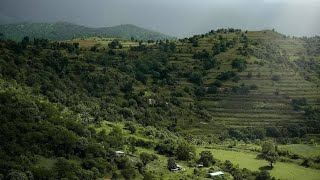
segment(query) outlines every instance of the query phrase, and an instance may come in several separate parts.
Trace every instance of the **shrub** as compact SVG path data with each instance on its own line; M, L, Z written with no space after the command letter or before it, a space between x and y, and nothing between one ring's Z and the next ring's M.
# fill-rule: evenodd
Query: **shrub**
M232 62L232 68L238 69L239 72L241 72L245 70L247 66L246 63L247 65L247 61L241 58L236 58L238 59L234 59Z
M276 81L280 81L281 77L280 79L280 75L273 75L271 78L271 80Z

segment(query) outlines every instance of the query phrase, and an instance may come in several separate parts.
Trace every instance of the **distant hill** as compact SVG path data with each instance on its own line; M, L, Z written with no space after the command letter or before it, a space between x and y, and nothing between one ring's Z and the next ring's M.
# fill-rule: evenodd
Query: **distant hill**
M157 32L149 30L133 25L128 24L124 25L120 25L112 27L97 28L93 28L74 24L63 22L56 23L24 23L10 24L0 25L0 32L4 34L6 38L18 41L22 39L23 37L28 36L31 38L44 38L52 40L64 40L71 39L75 37L90 37L94 36L111 37L115 37L124 38L128 39L132 37L139 40L151 40L168 39L172 39L173 37Z

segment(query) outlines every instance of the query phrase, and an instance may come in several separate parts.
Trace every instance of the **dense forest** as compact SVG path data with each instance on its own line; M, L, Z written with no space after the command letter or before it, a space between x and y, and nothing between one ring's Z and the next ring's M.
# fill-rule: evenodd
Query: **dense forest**
M195 164L200 163L207 167L215 165L235 179L272 179L266 170L256 171L240 168L229 161L219 161L211 151L202 150L198 157L196 146L205 145L220 144L226 141L255 143L262 147L261 156L273 165L279 157L290 157L294 155L278 149L276 144L286 144L298 141L310 141L309 134L320 134L319 83L320 52L319 37L307 38L290 38L273 31L262 31L257 35L237 29L220 29L209 33L178 40L153 40L136 42L132 39L134 44L126 45L126 41L117 38L105 44L86 47L76 41L53 41L25 36L20 42L8 40L5 33L1 33L0 50L0 113L1 117L0 132L0 179L94 179L108 177L115 179L159 179L164 177L149 170L148 164L166 156L168 170L176 167L176 160ZM275 119L267 123L257 125L237 119L228 124L218 112L218 108L211 110L208 102L217 104L230 103L232 107L240 107L246 112L245 104L254 104L249 100L243 100L241 105L229 98L235 97L252 98L263 88L252 79L266 76L263 72L254 71L250 66L256 66L260 69L268 67L276 71L268 75L268 87L280 83L271 91L272 99L264 98L263 114L274 109L267 107L267 103L284 103L279 116L283 114L295 114L298 118L292 123L290 118L283 120ZM307 96L291 96L290 91L280 86L286 77L279 73L288 69L295 71L303 83L310 84L310 91L304 91ZM298 55L285 50L283 44L288 41L300 42L305 54L297 58L291 58ZM197 179L202 172L196 168L191 175L181 176L182 179ZM319 159L310 157L304 165L319 166ZM119 157L115 152L124 149L133 156ZM147 149L156 153L146 152L135 155L139 148ZM266 138L274 141L262 143ZM108 123L108 129L103 128ZM278 70L273 67L284 68ZM308 92L315 93L308 96Z

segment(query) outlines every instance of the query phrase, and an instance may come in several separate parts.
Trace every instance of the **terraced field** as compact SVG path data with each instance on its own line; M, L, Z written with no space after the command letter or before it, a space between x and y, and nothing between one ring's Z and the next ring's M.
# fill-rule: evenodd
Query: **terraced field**
M243 84L248 85L256 85L258 89L252 90L247 94L216 94L212 95L208 94L204 97L200 99L198 103L202 105L213 116L212 123L217 125L231 127L251 127L282 126L292 124L303 123L304 119L304 112L294 110L291 104L292 99L305 98L308 104L314 107L320 107L320 89L317 81L309 81L304 77L307 75L312 77L316 75L309 73L304 73L292 62L306 55L306 50L303 45L303 41L296 39L288 39L279 34L269 31L258 31L254 32L250 32L246 35L250 40L269 43L278 48L276 51L281 56L289 58L286 62L282 63L274 60L260 59L252 55L246 57L248 64L244 72L238 72L241 80L237 83L230 81L224 82L225 88ZM192 47L191 44L183 43L176 46L180 53L174 54L171 63L190 70L199 69L199 60L191 58L195 52L204 49L210 52L215 41L209 37L199 39L199 47ZM220 62L219 66L208 71L209 72L204 78L204 85L208 88L210 84L214 82L219 74L228 71L237 71L231 67L231 63L234 58L239 57L236 49L243 45L239 44L232 48L216 56ZM177 74L172 75L180 85L193 87L187 78L177 76ZM230 39L240 37L235 34L229 34L225 36ZM278 76L280 80L272 80L273 76Z

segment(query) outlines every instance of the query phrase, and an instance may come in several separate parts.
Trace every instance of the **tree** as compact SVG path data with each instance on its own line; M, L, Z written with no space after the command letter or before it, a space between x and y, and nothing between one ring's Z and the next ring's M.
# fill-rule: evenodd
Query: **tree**
M204 86L195 86L194 89L194 93L197 97L201 97L205 96L206 92L206 90Z
M244 59L241 58L237 58L233 60L232 64L232 68L238 69L239 72L241 72L245 70L247 66L246 67L247 61Z
M145 165L154 160L158 157L157 156L143 152L140 154L140 159L144 165Z
M195 153L195 151L194 147L189 144L185 142L181 142L177 148L175 153L178 159L181 160L190 160L194 157Z
M262 144L262 157L270 163L270 167L273 168L273 163L274 163L278 160L279 156L277 152L276 153L276 149L274 143L271 141L267 141Z
M131 167L121 170L121 173L126 180L135 179L136 175L136 172L134 168L132 167Z
M189 81L197 85L199 85L203 84L202 75L200 72L192 72L189 76Z
M11 180L28 180L28 178L26 174L22 172L16 171L12 171L7 175L6 179Z
M145 172L143 175L143 180L155 180L156 179L154 175L153 174L149 172Z
M174 169L177 167L175 159L173 157L169 157L171 158L168 158L167 162L167 166L169 170Z
M115 40L113 41L112 42L108 44L108 46L110 49L114 49L118 48L121 49L122 47L122 45L119 41Z
M200 163L204 164L203 165L203 166L208 167L213 163L215 162L213 158L212 153L209 151L202 151L200 154L199 164Z
M176 148L176 142L171 139L165 139L159 143L158 144L155 149L159 154L165 154L170 156L174 155L174 152Z
M176 44L174 42L170 42L169 47L171 52L175 52L176 48Z
M194 47L199 47L199 45L198 40L197 40L193 42L192 45Z
M29 37L27 36L23 38L21 42L22 48L25 49L26 49L26 48L29 43Z
M126 122L125 125L125 129L129 130L131 134L134 134L136 131L136 125L135 127L134 123L130 122Z
M270 176L269 172L268 172L265 170L261 171L260 171L256 177L256 180L271 180L271 176Z
M106 140L110 146L111 147L117 149L122 149L122 148L124 144L124 140L125 140L121 130L120 128L115 126L113 129L108 135Z

